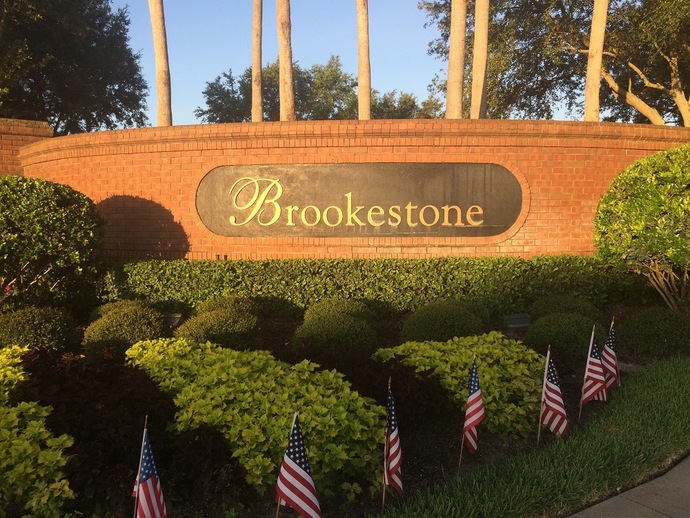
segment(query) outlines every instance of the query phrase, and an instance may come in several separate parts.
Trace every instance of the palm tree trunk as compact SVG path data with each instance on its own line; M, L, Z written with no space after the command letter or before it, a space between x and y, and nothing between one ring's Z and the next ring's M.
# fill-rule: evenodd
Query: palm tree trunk
M608 6L609 4L608 0L594 0L589 44L585 90L585 98L584 121L598 122L600 117L599 96L602 73L602 63Z
M253 7L252 53L252 122L263 122L262 84L262 0L254 0Z
M279 55L279 83L280 121L291 121L296 119L295 108L291 38L290 0L277 0L276 8L277 12L278 39Z
M448 66L446 89L446 119L462 119L463 99L464 66L465 48L465 41L467 10L467 0L452 0L450 30Z
M371 76L370 61L369 38L368 0L356 0L357 9L358 31L358 116L359 120L369 120L371 117Z
M164 13L163 0L149 0L149 6L151 19L156 71L157 107L157 126L172 126L171 93L171 84Z
M476 0L475 9L475 28L472 73L472 89L470 115L471 119L485 118L486 114L486 79L488 52L489 0Z

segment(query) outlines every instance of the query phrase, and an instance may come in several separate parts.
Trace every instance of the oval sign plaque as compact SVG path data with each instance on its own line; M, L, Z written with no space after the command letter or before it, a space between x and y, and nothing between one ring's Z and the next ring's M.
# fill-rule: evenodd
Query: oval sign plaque
M365 164L321 164L246 166L221 166L210 171L201 181L197 189L196 206L200 219L209 230L222 236L263 237L356 237L373 236L480 237L497 236L508 230L517 220L522 208L522 188L516 177L504 167L494 164L454 163L369 163Z

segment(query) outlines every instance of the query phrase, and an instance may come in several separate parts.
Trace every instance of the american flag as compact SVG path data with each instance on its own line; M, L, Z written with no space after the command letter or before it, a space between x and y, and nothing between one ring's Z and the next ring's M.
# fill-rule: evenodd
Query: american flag
M617 339L613 320L612 320L608 336L601 354L601 360L605 372L606 384L607 389L620 386L620 374L618 366L617 353Z
M567 434L569 427L565 406L555 367L548 351L546 361L545 377L543 385L542 400L540 419L540 423L545 426L552 432L558 435L562 438Z
M293 425L278 477L276 489L276 501L279 505L283 505L292 508L301 516L307 518L321 517L320 506L317 499L315 487L311 474L306 450L300 424L297 413L295 413Z
M476 356L473 360L468 383L468 397L466 409L465 420L463 428L463 435L465 443L471 452L477 451L477 441L478 437L477 428L480 422L484 419L485 415L476 362Z
M391 486L402 496L403 492L401 468L402 464L402 453L398 425L392 393L389 388L387 402L387 426L385 436L384 459L384 486Z
M582 396L580 405L581 407L589 401L594 400L606 401L608 396L605 375L600 353L595 335L593 329L587 361L582 392Z
M143 437L143 443L138 476L135 482L132 496L136 499L137 503L136 518L166 518L166 508L160 483L155 465L151 447L148 436L147 430L145 427Z

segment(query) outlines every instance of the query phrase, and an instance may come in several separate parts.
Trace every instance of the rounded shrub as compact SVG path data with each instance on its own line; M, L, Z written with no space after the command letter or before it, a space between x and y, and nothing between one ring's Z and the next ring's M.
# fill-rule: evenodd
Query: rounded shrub
M590 318L596 321L602 321L603 315L597 306L588 300L580 297L569 295L549 295L538 299L531 304L528 309L528 313L533 322L547 315L555 313L576 313Z
M606 336L602 333L603 327L591 318L577 313L552 313L536 320L528 329L523 339L524 343L544 355L551 345L552 355L559 371L566 372L576 370L584 366L588 351L593 327L596 325L595 336L600 349L602 348L605 342Z
M312 305L305 311L304 320L308 320L329 315L348 315L352 317L362 319L368 322L372 322L376 319L376 315L367 302L362 300L354 299L345 299L337 297L331 297L320 301Z
M690 316L676 312L664 307L647 307L627 315L625 319L616 322L616 329L618 341L620 348L633 354L661 356L671 353L690 351Z
M211 342L226 347L236 349L250 349L254 347L257 339L259 329L257 317L244 311L235 309L220 309L200 313L187 320L174 331L175 337L198 343Z
M58 308L28 306L17 310L0 314L0 347L5 347L13 345L25 346L34 351L48 351L59 352L64 351L78 344L79 338L73 318L66 310Z
M210 298L197 304L194 309L197 314L206 313L221 310L229 310L238 313L245 313L253 315L257 315L258 309L258 304L252 299L247 297L232 295L226 296L218 296Z
M106 311L102 316L87 326L82 343L87 357L94 357L99 355L105 357L111 357L117 360L123 360L125 351L136 342L164 337L166 333L163 313L140 302L128 301Z
M373 349L377 343L377 336L375 330L366 320L345 314L326 314L306 319L295 331L292 342L295 347L314 352L315 356L307 355L311 357L318 357L320 351L331 351L344 355L354 352Z
M477 335L485 331L484 323L464 302L457 300L441 300L424 305L415 311L404 321L401 332L401 342L416 341L438 341L443 342L458 337Z
M137 300L120 300L103 304L94 308L89 317L89 323L94 322L112 311L118 311L127 310L131 308L149 308L148 304L143 301Z
M0 304L7 302L38 305L62 305L94 296L99 273L97 251L101 243L103 222L90 199L68 186L30 177L2 176L0 180L0 236Z

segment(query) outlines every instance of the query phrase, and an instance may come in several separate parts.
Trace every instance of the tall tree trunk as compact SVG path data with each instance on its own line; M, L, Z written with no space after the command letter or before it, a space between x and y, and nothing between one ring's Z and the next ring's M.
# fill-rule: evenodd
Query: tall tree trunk
M253 19L252 42L252 122L263 122L262 83L262 0L254 0L253 5Z
M171 85L164 12L163 4L163 0L149 0L149 4L154 48L156 73L157 105L157 126L172 126L171 92Z
M594 0L590 34L585 89L585 97L584 120L587 121L598 122L600 117L599 95L602 72L602 68L603 50L609 2L608 0Z
M370 61L369 36L368 0L356 0L357 10L358 32L358 116L359 120L369 120L371 117L371 78Z
M291 38L290 0L277 0L277 16L278 36L279 58L279 85L280 121L291 121L296 119L295 108Z
M451 9L451 16L446 94L446 119L462 119L463 103L464 63L466 34L467 0L452 0Z
M475 7L475 27L472 72L472 89L470 115L471 119L485 118L486 114L486 80L488 53L489 0L476 0Z

